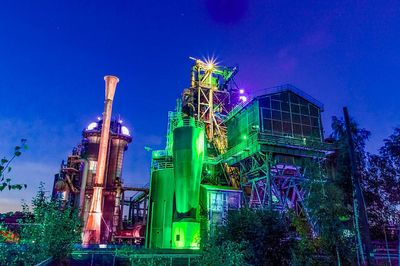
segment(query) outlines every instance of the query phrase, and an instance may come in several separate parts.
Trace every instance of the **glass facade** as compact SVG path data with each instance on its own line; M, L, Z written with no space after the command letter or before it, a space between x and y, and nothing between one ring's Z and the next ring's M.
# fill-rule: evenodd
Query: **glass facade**
M233 147L237 145L243 141L250 135L256 131L259 124L260 124L259 119L259 111L257 101L253 101L253 102L246 106L244 110L240 112L230 119L227 124L228 131L227 135L228 141L228 146L229 148Z
M292 92L287 91L286 91L264 96L259 98L260 118L260 130L261 132L277 136L283 136L302 139L306 138L311 139L321 140L322 132L320 108L312 103Z

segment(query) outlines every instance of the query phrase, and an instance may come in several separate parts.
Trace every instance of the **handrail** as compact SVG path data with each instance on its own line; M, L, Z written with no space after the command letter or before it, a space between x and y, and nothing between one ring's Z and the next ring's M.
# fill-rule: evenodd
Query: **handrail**
M228 150L223 156L225 160L234 155L246 149L249 149L253 147L258 144L266 144L278 146L284 146L288 147L301 148L307 150L315 150L323 152L329 152L333 150L332 145L327 143L316 140L308 139L301 139L276 136L264 133L253 133L247 137L247 140L244 140L238 144Z
M204 124L202 121L196 120L192 117L184 117L182 118L178 118L173 121L172 129L174 129L178 127L192 126L197 127L204 128Z

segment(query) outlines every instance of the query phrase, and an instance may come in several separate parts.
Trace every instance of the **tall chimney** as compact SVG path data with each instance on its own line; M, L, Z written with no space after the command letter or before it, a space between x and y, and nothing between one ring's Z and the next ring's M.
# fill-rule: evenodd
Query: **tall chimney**
M103 194L104 180L109 139L109 134L112 109L112 105L117 83L120 81L116 76L104 76L105 84L105 98L103 118L101 134L99 148L97 165L96 174L93 187L93 193L86 226L84 232L83 245L91 244L100 244L100 239L102 215L102 208Z

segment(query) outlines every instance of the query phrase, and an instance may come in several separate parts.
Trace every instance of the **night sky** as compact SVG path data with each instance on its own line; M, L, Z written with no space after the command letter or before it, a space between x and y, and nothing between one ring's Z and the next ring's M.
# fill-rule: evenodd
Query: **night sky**
M182 90L189 85L191 61L188 56L201 58L215 56L222 65L239 66L240 71L236 78L238 85L249 92L282 84L291 83L325 104L324 121L325 135L330 134L330 116L341 115L343 105L347 106L360 125L372 131L372 136L367 149L373 153L400 122L399 101L400 89L400 1L249 1L241 0L173 1L109 1L103 4L99 1L25 1L12 0L0 2L0 156L10 155L21 138L28 139L29 150L20 157L13 166L14 181L29 184L24 191L0 192L0 211L19 209L21 197L29 201L34 195L41 180L50 192L54 174L58 172L60 163L80 141L82 129L103 112L104 90L103 75L112 74L120 78L114 104L114 115L119 114L130 129L134 139L126 154L123 176L127 185L144 185L149 179L150 154L143 147L164 148L168 111L173 109Z

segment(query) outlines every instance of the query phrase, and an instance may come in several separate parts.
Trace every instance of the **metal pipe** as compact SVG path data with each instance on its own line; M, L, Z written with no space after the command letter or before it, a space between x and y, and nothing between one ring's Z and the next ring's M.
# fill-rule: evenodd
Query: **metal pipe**
M84 165L82 180L80 188L79 209L80 207L80 216L83 217L84 212L85 208L84 204L86 188L88 171L89 165L89 161L86 159L80 159L80 160Z
M112 225L113 223L112 233L113 233L112 237L114 238L114 236L117 231L119 224L121 209L120 211L121 205L121 184L118 184L116 189L116 193L114 209L113 218Z
M112 105L117 83L120 81L116 76L104 76L105 84L105 101L104 106L103 121L100 140L96 175L93 187L93 196L91 202L88 219L85 230L84 244L90 244L88 243L99 244L100 242L100 238L102 215L102 206L103 194L104 180L106 169L106 163L109 140L109 134L112 110Z
M350 117L348 111L347 107L343 108L348 145L348 150L350 159L351 169L351 176L353 188L353 204L357 207L354 211L359 212L359 217L357 218L357 213L355 213L355 218L360 220L361 226L366 257L366 262L368 266L375 265L375 262L372 254L373 250L371 244L368 221L367 216L367 212L363 200L362 191L359 180L360 180L360 174L357 168L358 161L355 152L355 147L351 129Z

